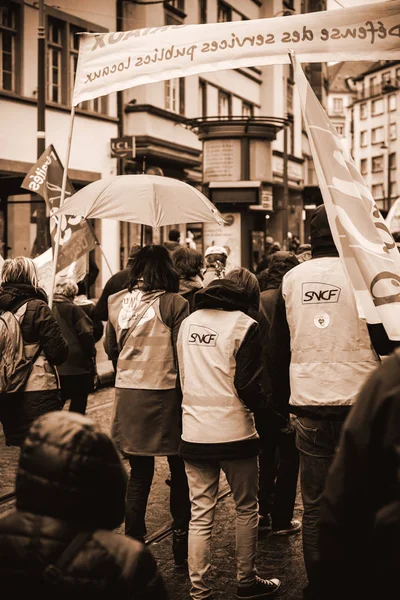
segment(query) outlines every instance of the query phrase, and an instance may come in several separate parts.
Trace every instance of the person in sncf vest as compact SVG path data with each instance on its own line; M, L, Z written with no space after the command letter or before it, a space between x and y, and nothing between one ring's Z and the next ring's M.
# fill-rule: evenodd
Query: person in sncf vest
M182 323L178 337L178 356L181 384L183 394L182 407L183 430L179 454L184 459L191 497L191 518L189 528L189 572L191 583L190 593L192 600L211 598L212 591L206 578L211 566L211 537L221 468L225 474L234 498L236 509L236 556L238 588L237 598L265 598L274 596L281 584L278 578L269 580L258 577L255 565L257 549L258 514L258 468L259 436L256 430L253 411L264 403L264 394L261 383L262 351L258 323L248 315L250 304L249 295L234 282L222 279L210 282L207 287L195 293L195 310Z
M179 276L173 265L169 252L163 245L152 245L140 249L131 267L128 288L111 295L108 300L109 319L106 328L104 347L109 358L117 361L115 388L115 408L112 426L112 435L120 451L128 458L131 468L127 491L127 509L125 521L125 534L143 541L146 534L145 514L154 472L154 456L167 456L171 474L170 497L170 508L173 521L173 551L176 567L185 565L187 554L187 537L190 509L188 485L183 461L178 455L181 432L181 399L177 376L176 342L181 322L189 313L189 304L179 293Z
M314 210L310 224L312 258L298 265L284 275L276 301L270 330L271 378L273 395L288 403L287 411L295 416L296 443L300 453L300 477L303 507L302 529L304 558L308 581L303 597L309 600L321 600L316 587L320 501L329 468L335 453L343 423L365 380L380 362L380 355L389 354L393 348L382 325L369 326L358 314L354 293L340 258L331 233L325 207L321 205Z
M23 311L19 321L23 340L25 357L33 359L40 349L23 390L10 394L4 394L0 402L0 419L2 423L7 445L21 447L31 425L36 418L50 411L60 410L62 406L59 377L55 365L60 365L67 359L69 348L56 319L48 305L48 298L44 289L39 287L37 270L34 262L29 258L20 256L4 261L1 273L0 298L0 312L9 311L15 314L20 306Z

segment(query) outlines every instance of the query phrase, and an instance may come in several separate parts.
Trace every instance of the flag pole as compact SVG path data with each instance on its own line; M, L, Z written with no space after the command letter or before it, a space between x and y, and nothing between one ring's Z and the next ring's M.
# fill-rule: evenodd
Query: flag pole
M72 139L73 128L75 112L75 106L72 106L70 118L70 124L67 144L66 157L64 165L62 184L59 208L61 208L64 202L66 189L68 169L70 154ZM54 292L58 258L61 234L61 224L63 216L60 215L57 221L57 228L53 258L51 285L49 299L49 307L52 308Z
M108 268L112 276L114 274L109 262L106 256L98 238L93 227L91 223L88 219L85 219L86 222L94 238L96 244L99 248L105 261Z

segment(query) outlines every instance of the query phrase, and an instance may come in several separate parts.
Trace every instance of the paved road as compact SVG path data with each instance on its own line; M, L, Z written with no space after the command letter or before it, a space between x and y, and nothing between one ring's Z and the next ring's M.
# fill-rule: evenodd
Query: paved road
M259 539L257 566L260 576L267 577L279 577L282 581L282 588L277 598L288 600L302 600L302 591L306 581L302 558L301 535L285 537L268 537ZM215 600L230 600L236 598L235 567L235 516L232 496L229 495L217 505L213 536L213 563L210 579L215 591ZM169 506L169 487L164 483L168 473L168 464L165 458L156 458L155 475L149 499L147 515L148 537L170 523ZM150 546L165 580L171 600L189 600L189 582L187 573L174 567L170 536L157 543ZM105 431L109 433L112 413L113 388L104 388L89 396L88 415ZM0 424L0 495L12 490L14 485L16 463L18 459L19 449L5 447ZM295 510L295 518L302 519L302 506L299 494ZM94 408L99 405L104 405L100 411ZM118 531L123 534L123 526Z

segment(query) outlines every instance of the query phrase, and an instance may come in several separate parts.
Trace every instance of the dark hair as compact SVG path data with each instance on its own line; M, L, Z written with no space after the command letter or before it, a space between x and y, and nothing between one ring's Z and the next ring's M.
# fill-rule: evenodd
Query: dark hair
M257 277L247 269L243 267L231 270L224 278L227 279L237 284L248 297L250 307L258 311L260 303L260 286Z
M179 241L180 235L180 231L176 229L171 229L169 233L169 240L172 241Z
M172 260L181 278L193 277L199 274L203 264L203 258L201 253L194 249L182 246L175 249L172 253Z
M164 246L158 245L152 245L141 248L137 254L133 263L130 268L129 291L139 284L140 289L144 291L163 290L170 292L179 292L179 276L174 266L168 250Z
M268 268L263 270L257 275L258 282L260 287L260 292L262 292L266 290L270 279L269 273L269 269Z

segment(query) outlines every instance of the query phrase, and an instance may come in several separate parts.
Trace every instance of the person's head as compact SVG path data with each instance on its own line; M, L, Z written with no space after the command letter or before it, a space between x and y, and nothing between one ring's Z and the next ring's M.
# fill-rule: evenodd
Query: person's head
M278 251L271 256L270 264L268 270L268 280L266 289L277 289L279 287L284 275L291 269L299 264L298 259L294 253L290 251Z
M132 245L129 252L127 264L127 268L130 268L134 261L137 255L141 248L142 247L138 244L133 244L135 245Z
M260 292L266 291L268 283L269 279L269 272L268 267L257 274L258 284L259 282Z
M311 244L300 244L297 249L295 253L299 261L299 262L303 262L307 260L311 259Z
M310 220L310 235L312 254L313 256L317 249L336 249L327 215L326 209L324 203L313 210Z
M129 290L132 290L138 284L142 291L164 290L168 292L179 292L179 275L173 264L170 254L166 247L159 245L151 245L140 248L130 269L130 273Z
M1 272L1 283L20 284L24 284L31 285L38 288L38 275L35 263L32 259L21 256L14 258L5 260Z
M56 282L54 292L55 294L64 296L72 301L78 293L79 289L77 284L73 280L69 279L61 279Z
M246 294L249 300L249 306L254 310L258 310L260 303L260 286L257 277L246 268L241 267L231 270L224 278L227 279L237 284Z
M199 274L203 265L203 259L201 253L194 249L182 246L180 246L173 251L172 258L173 263L181 278L185 279L192 278Z
M225 266L227 259L227 253L226 249L222 246L212 246L207 248L204 255L206 264L208 266L215 266L218 262Z
M169 241L172 241L179 242L180 236L180 231L176 229L171 229L168 235Z
M19 510L76 523L86 528L114 529L120 525L124 519L127 476L123 463L114 444L108 435L97 428L91 420L75 412L63 411L48 412L34 421L21 449L16 481L16 503Z

